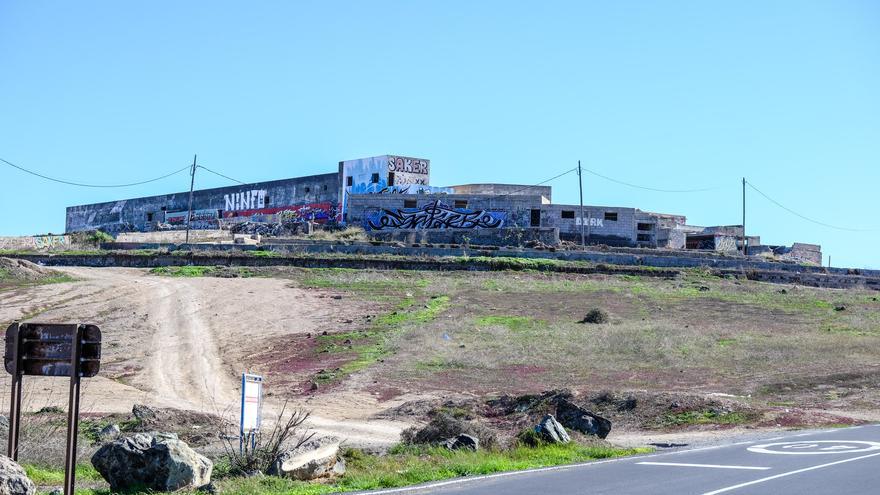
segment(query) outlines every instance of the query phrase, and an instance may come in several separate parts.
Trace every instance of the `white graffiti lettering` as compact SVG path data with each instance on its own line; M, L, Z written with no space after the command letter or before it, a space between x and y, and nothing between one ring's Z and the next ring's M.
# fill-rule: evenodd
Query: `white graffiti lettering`
M252 190L242 192L224 195L225 211L237 211L264 208L265 204L266 190Z
M583 224L588 226L595 227L604 227L603 219L599 218L591 218L583 219L580 217L576 217L576 225L579 226Z

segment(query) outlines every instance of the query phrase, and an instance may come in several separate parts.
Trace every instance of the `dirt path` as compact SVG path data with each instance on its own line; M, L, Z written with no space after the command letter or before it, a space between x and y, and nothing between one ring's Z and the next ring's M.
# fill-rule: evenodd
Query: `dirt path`
M356 301L338 301L313 291L290 287L289 281L274 279L169 278L148 275L144 270L116 268L65 268L65 272L77 278L78 282L41 286L4 293L0 305L0 321L23 319L54 322L87 321L100 325L104 333L101 375L86 382L83 388L83 409L92 412L126 412L136 403L213 412L233 412L237 418L240 372L260 365L247 359L269 339L283 339L299 333L317 332L339 318L351 318L362 310ZM313 411L312 426L321 433L338 436L358 445L386 445L397 441L402 423L368 420L379 408L374 398L355 391L342 391L296 403ZM25 408L30 409L67 402L65 380L29 379ZM266 418L272 418L284 398L274 395L266 401ZM7 394L0 394L0 407L7 407L3 400ZM266 376L271 388L272 376Z

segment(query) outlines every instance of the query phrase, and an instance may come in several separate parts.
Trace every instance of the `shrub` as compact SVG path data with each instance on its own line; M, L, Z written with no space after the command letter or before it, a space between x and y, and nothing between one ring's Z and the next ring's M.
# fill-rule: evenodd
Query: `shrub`
M530 447L538 447L546 444L547 443L543 436L533 428L524 428L516 437L516 441L519 446Z
M600 308L592 308L586 315L580 323L601 324L607 323L609 319L608 314Z
M244 442L243 449L239 450L239 436L230 434L222 435L225 454L228 461L228 475L251 475L255 473L266 473L282 452L298 448L311 439L316 434L303 425L311 414L301 409L295 409L288 414L286 400L277 421L271 431L265 433L260 431L255 434L254 442Z

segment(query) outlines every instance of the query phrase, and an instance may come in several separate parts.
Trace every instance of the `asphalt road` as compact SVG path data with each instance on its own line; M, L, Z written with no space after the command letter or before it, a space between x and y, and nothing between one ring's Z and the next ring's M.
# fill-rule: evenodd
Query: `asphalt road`
M704 448L662 452L641 456L568 466L445 481L411 488L375 491L371 495L390 494L486 495L583 494L693 494L699 495L748 494L784 495L789 494L880 494L880 424L839 429L804 431Z

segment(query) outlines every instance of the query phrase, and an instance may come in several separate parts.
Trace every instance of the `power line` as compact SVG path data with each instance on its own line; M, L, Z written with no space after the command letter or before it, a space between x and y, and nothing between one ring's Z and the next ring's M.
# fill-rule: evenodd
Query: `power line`
M216 175L227 179L240 184L246 184L248 183L233 178L212 170L208 168L201 165L199 165L196 167L206 170L206 171Z
M682 190L665 189L643 186L626 182L606 176L592 170L583 167L583 170L591 174L612 182L634 188L657 192L670 193L693 193L710 191L720 189L722 186L717 186L705 188L693 189L680 189Z
M816 220L801 214L783 205L766 194L761 191L751 183L747 181L745 182L749 187L769 201L782 209L804 220L821 226L842 231L859 232L868 232L877 231L877 228L863 229L858 229L833 225Z
M519 192L528 189L540 186L564 176L570 173L577 171L577 167L573 168L553 177L533 185L526 186L508 193L503 194L502 196L507 196L514 195Z
M48 176L35 172L10 162L0 157L0 161L12 167L29 174L51 181L64 184L82 187L99 188L117 188L128 187L145 184L161 180L179 173L190 168L189 165L165 175L151 179L137 182L124 184L92 184L69 181Z

